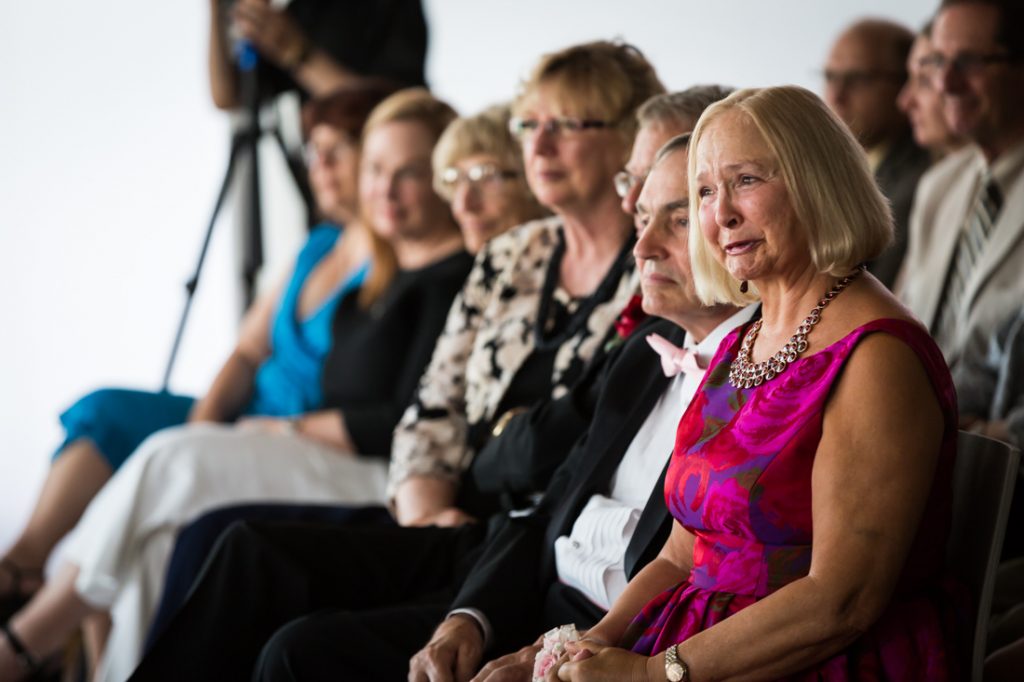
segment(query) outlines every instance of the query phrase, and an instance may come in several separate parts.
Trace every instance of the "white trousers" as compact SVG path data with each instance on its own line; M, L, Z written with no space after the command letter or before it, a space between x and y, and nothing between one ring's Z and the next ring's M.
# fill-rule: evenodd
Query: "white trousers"
M79 569L75 589L87 603L111 611L113 626L98 679L108 682L120 682L127 678L137 665L145 638L161 594L167 566L178 531L206 511L229 505L266 502L329 503L360 505L385 503L386 459L352 456L299 436L270 434L223 425L195 424L162 431L145 440L91 503L68 541L64 556Z

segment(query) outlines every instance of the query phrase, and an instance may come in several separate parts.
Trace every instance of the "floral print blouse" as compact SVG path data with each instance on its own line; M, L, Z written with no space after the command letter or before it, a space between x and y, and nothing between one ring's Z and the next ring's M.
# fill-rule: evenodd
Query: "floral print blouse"
M429 476L457 482L474 456L468 437L471 426L497 419L496 410L519 369L535 349L535 328L542 305L545 278L561 242L562 222L557 216L529 222L491 240L479 254L461 293L456 297L430 362L411 405L407 408L394 434L387 495L392 499L398 486L412 476ZM592 308L586 322L564 338L555 352L551 381L551 397L557 397L568 390L602 343L619 313L636 292L638 279L632 258L626 248L593 296L606 296Z

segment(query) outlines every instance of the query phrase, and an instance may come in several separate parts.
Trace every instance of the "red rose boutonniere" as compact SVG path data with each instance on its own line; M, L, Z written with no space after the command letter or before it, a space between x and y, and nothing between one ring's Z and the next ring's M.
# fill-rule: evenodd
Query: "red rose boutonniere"
M614 324L614 328L616 333L614 337L607 342L605 350L610 350L624 342L647 316L642 307L642 295L636 294L629 301L620 313Z

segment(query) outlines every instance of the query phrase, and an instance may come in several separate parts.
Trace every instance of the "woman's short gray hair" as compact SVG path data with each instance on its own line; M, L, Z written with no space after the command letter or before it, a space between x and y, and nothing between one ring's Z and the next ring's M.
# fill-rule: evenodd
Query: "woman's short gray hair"
M783 86L758 89L744 89L709 107L699 120L690 142L689 175L691 210L690 251L697 294L705 304L720 303L746 304L757 297L739 292L739 283L715 257L700 228L699 198L696 163L702 138L717 119L729 112L737 111L749 118L773 153L790 198L795 217L807 238L811 260L818 272L839 276L846 275L855 267L877 256L893 241L893 223L890 206L876 184L863 151L848 129L816 95L800 86Z
M640 127L663 121L676 121L689 124L693 124L710 105L727 97L734 90L729 87L717 85L696 85L681 91L658 94L647 100L637 111L637 119Z

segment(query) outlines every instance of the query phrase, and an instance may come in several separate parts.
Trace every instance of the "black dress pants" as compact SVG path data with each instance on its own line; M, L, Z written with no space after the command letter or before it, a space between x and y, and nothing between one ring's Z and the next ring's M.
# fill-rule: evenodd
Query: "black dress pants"
M481 524L454 528L415 528L320 524L244 522L233 526L223 535L185 603L143 659L131 680L249 680L262 648L277 631L290 622L325 609L346 611L340 616L365 622L367 637L349 641L333 639L332 648L366 655L370 639L385 648L371 659L392 666L379 677L364 677L362 672L339 669L324 671L334 679L404 679L409 657L399 658L386 648L393 644L413 653L426 642L471 566L486 530ZM387 612L360 614L399 606L410 608L429 606L418 619L387 617Z
M436 603L408 604L360 612L354 611L326 610L297 619L277 631L263 649L252 680L262 682L332 682L343 680L366 682L400 682L407 679L410 658L425 645L448 610L448 601L433 600Z
M337 680L399 682L407 679L409 659L423 646L448 610L447 602L402 605L362 612L327 610L295 620L277 632L263 649L253 679L257 682L331 682ZM606 613L573 588L555 581L549 588L545 596L538 635L549 628L573 622L580 629L591 628ZM509 652L492 652L492 659Z
M170 620L185 601L191 589L222 533L235 523L241 521L258 521L351 524L394 525L392 517L385 507L350 507L327 505L252 504L224 507L205 513L182 529L178 536L167 568L162 595L143 649L146 653L162 633Z

